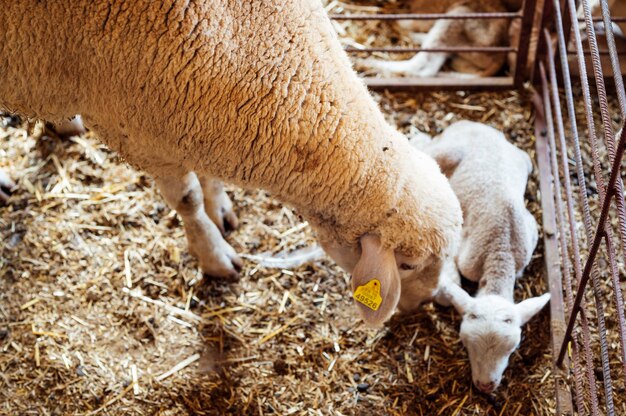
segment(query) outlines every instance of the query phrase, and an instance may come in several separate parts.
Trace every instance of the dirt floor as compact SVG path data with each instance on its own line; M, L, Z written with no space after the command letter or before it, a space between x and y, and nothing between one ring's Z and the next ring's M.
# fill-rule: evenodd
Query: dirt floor
M8 170L20 184L9 206L0 210L0 415L131 414L329 414L504 415L551 414L553 407L548 314L546 310L525 327L521 348L513 355L502 385L495 395L481 395L472 388L468 358L458 338L459 316L451 310L428 305L414 316L393 318L382 330L366 330L356 316L349 293L349 277L326 258L292 270L266 269L247 259L239 282L204 281L188 251L179 217L164 204L151 179L126 165L89 135L64 141L41 138L38 125L27 131L21 123L0 129L0 167ZM513 142L534 156L533 117L528 97L515 92L500 93L456 93L386 94L377 96L390 121L407 133L416 128L433 135L458 119L480 120L503 130ZM242 226L227 238L241 254L275 253L314 244L311 230L292 210L277 203L262 191L231 190ZM517 282L517 300L545 292L541 243L524 278ZM540 222L537 185L534 175L527 192L529 207Z

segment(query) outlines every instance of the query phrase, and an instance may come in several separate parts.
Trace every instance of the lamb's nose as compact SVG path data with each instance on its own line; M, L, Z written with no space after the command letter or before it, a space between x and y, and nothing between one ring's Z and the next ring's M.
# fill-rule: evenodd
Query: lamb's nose
M490 393L494 391L496 387L496 383L492 381L487 383L477 382L475 383L477 388L482 392L486 393Z

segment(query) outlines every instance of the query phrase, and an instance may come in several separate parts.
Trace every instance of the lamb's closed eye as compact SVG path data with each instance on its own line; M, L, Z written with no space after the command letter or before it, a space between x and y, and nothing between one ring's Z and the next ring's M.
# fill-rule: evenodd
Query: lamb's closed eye
M417 267L417 265L414 265L406 263L402 263L400 266L401 271L402 270L407 270L405 271L411 270L415 270Z

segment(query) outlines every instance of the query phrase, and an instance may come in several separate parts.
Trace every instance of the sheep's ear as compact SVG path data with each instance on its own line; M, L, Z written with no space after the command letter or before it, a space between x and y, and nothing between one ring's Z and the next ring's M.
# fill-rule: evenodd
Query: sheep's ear
M459 314L463 315L468 308L474 300L469 294L458 285L453 283L448 283L443 288L443 294L455 308Z
M531 298L523 301L516 305L516 309L520 317L520 325L524 325L546 305L550 299L550 293L546 293L546 294L536 297Z
M352 282L353 296L361 317L368 326L379 327L394 314L400 298L401 282L393 250L382 247L379 237L372 235L366 235L361 238L361 256L353 271Z

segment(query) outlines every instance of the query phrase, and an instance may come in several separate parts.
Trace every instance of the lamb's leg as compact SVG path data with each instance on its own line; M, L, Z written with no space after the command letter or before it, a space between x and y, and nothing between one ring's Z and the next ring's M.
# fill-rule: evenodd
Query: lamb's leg
M377 69L384 73L393 73L414 76L427 77L436 75L444 64L450 53L444 52L419 52L412 58L408 60L398 61L385 61L370 59L364 62L365 66ZM444 46L452 46L461 42L462 21L441 19L436 21L432 28L425 37L421 47L424 48L434 48ZM453 14L469 12L470 10L464 7L457 7L449 11L448 14Z
M516 275L517 278L522 277L525 268L530 262L538 242L538 226L535 218L528 210L524 210L523 215L522 213L524 226L523 233L523 242L525 245L525 250L521 251L526 255L520 259L519 252L518 252L515 259Z
M443 265L437 290L434 296L434 301L438 304L446 307L451 305L451 301L445 289L449 285L454 285L461 286L461 278L457 269L454 259L450 257L446 259Z
M474 282L478 282L482 276L483 272L482 264L485 256L479 257L473 248L473 242L462 240L457 259L456 260L457 270L467 279Z
M236 215L233 210L233 205L224 188L223 184L220 180L207 176L200 176L199 179L201 185L204 198L204 207L207 214L224 235L227 231L236 229L238 225L238 220Z
M157 178L156 182L164 198L170 207L176 210L183 220L189 246L190 253L197 257L202 271L210 276L235 278L242 265L242 261L237 255L235 251L223 238L219 230L208 216L204 208L203 196L200 183L195 173L191 172L179 177L171 177Z
M15 186L15 184L12 180L9 175L4 172L5 171L0 170L0 205L6 204L10 196L11 196L12 190Z

